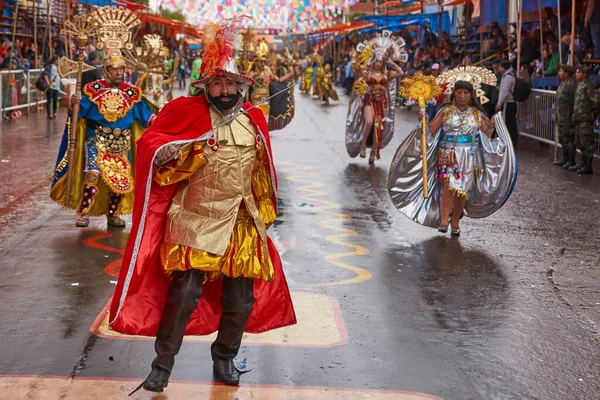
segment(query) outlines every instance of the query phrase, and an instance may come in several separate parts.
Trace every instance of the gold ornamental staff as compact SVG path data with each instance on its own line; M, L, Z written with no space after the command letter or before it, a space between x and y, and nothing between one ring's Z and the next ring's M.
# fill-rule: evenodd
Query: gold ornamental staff
M406 77L402 79L401 96L407 100L417 102L423 115L421 122L421 128L422 132L421 139L422 166L423 186L423 190L424 198L429 198L428 175L427 148L427 117L425 112L427 102L442 94L442 90L436 82L435 77L431 76L424 76L421 72L417 72L411 77Z
M82 79L82 73L88 71L95 69L95 68L84 63L84 49L90 38L97 35L97 28L90 17L89 19L86 13L78 16L74 16L72 21L67 20L61 33L67 37L70 35L77 38L77 46L78 50L77 57L77 61L70 60L64 56L59 61L58 72L61 77L65 77L74 73L77 73L75 94L81 93ZM69 162L67 180L67 186L65 200L65 206L69 207L74 164L73 157L76 143L79 103L73 106L71 119L69 125L68 158Z

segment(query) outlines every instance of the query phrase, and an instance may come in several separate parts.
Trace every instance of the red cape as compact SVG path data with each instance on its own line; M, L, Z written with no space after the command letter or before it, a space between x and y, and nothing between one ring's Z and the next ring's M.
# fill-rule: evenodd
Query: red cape
M183 143L208 139L212 125L207 101L203 96L195 97L181 97L166 104L160 112L155 122L137 142L136 173L136 183L134 193L133 224L125 252L115 292L110 306L110 325L113 330L126 334L155 336L161 320L170 280L165 276L160 260L159 251L165 229L166 217L177 185L161 186L152 181L152 167L155 155L159 148L171 142ZM289 291L282 268L280 257L274 244L268 238L268 248L274 268L275 276L272 282L255 281L254 290L255 302L245 332L256 333L295 324L296 319ZM200 301L187 326L186 335L204 335L216 332L222 311L220 300L222 291L222 278L205 284ZM262 135L268 150L269 158L266 166L277 184L266 120L260 109L254 108L247 111L250 120ZM245 103L244 109L251 107L251 103ZM274 196L273 203L277 207L277 200Z

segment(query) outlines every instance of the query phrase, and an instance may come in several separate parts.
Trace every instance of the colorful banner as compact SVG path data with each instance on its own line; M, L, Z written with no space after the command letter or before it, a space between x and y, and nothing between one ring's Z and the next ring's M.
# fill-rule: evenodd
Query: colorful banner
M235 15L244 14L251 16L254 20L244 22L243 28L249 28L274 31L281 35L299 34L328 27L338 22L344 8L355 4L358 0L216 0L199 2L192 0L163 0L161 6L182 12L186 17L186 22L200 27L205 23L211 21L218 21L224 18L229 18Z

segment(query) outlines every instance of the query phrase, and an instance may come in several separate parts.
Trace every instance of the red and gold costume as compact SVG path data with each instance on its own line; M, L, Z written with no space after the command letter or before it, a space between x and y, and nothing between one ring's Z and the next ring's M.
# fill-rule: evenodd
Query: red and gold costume
M233 59L234 19L223 26L210 23L204 27L204 54L201 79L191 85L204 88L204 95L173 100L162 109L155 123L140 140L136 167L138 179L132 229L110 313L110 326L119 332L141 335L156 335L155 354L150 375L140 386L149 391L162 392L167 383L185 334L205 335L219 330L211 349L214 375L218 381L233 385L239 384L239 374L232 361L238 353L244 331L256 333L295 324L296 318L278 252L265 231L276 219L277 184L266 120L262 111L248 103L242 104L246 87L253 84L252 79L240 73ZM227 88L233 81L238 85L234 109L221 107L211 95L214 86L221 95L225 93L223 78L227 79ZM211 86L214 79L221 80Z
M256 135L251 144L248 137L236 146L224 144L222 138L231 137L232 132L222 134L223 126L216 135L196 141L214 127L208 102L203 96L179 98L165 105L155 123L138 142L138 152L136 164L137 178L133 224L111 308L111 328L122 333L141 335L155 335L158 329L172 272L196 268L208 272L208 277L197 309L211 312L194 312L186 330L186 334L207 335L218 329L221 304L219 300L222 288L221 276L256 278L254 290L256 301L245 331L256 333L295 323L294 313L278 253L272 242L265 234L266 227L274 221L276 210L276 174L272 163L270 142L265 121L261 111L255 108L242 117ZM250 178L246 187L236 188L233 181L224 176L229 170L214 171L207 161L230 155L234 150L245 161L243 167ZM155 152L174 141L190 142L179 151L179 160L155 168ZM187 197L182 193L196 181L203 183L195 194L197 203L190 210L183 206ZM211 190L224 183L228 183L227 199L209 207L214 198L207 196ZM210 231L198 230L194 231L193 227L205 223L214 227ZM246 103L243 108L249 108L252 104ZM251 258L250 266L245 258Z
M377 153L376 155L378 160L380 157L380 152L383 135L385 114L387 111L389 103L389 99L387 93L388 77L384 74L369 74L366 79L369 90L368 97L368 102L371 106L373 113L373 123L374 147Z
M395 106L395 99L397 92L397 77L404 72L390 60L390 54L399 59L406 59L401 53L401 49L406 45L402 39L393 41L391 31L384 31L375 38L366 43L359 43L356 49L356 66L365 69L361 77L355 82L350 101L346 123L346 147L350 157L365 156L366 147L372 147L369 164L380 158L380 152L392 139L394 132ZM364 116L366 108L370 108L373 119L370 127ZM397 70L391 73L387 69L388 62Z

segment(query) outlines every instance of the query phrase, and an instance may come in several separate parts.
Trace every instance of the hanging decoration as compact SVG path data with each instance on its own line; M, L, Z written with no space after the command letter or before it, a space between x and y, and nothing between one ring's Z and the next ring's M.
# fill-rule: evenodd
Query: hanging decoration
M198 26L202 26L207 22L220 20L240 14L251 16L251 20L244 21L241 28L250 28L260 30L260 34L281 35L301 34L334 25L342 14L344 8L355 4L358 0L220 0L199 2L192 0L162 0L162 6L179 11L186 15L186 22Z

